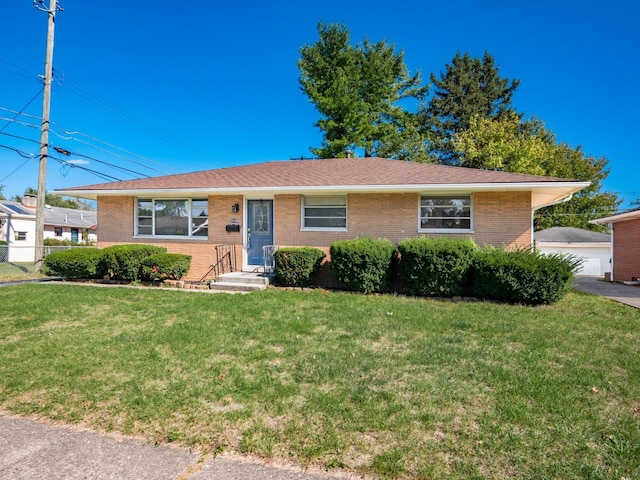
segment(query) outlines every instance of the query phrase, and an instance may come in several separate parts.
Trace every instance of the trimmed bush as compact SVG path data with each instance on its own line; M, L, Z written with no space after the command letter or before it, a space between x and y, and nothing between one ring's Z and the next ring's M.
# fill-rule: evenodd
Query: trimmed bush
M57 275L69 278L101 278L104 274L102 267L102 263L103 251L95 248L76 248L49 253L43 260L43 272L47 275Z
M310 247L302 247L298 248L292 247L279 249L274 254L276 279L279 284L285 286L306 287L315 279L322 261L326 256L322 250Z
M469 239L425 238L404 239L397 245L401 256L400 260L404 276L404 280L408 293L412 295L446 297L461 296L467 294L469 290L471 268L474 256L478 250L474 242Z
M571 287L575 269L580 265L581 261L575 257L557 254L549 255L543 255L527 250L508 251L492 248L485 248L476 255L473 267L473 294L478 297L511 303L519 303L533 305L554 303L564 296Z
M179 280L188 273L192 256L188 255L165 253L158 253L142 259L141 263L142 275L142 279L151 281L172 280Z
M103 271L113 279L134 281L141 278L141 263L144 258L160 253L166 253L166 248L143 244L127 244L108 247L103 249Z
M43 245L46 246L70 246L75 244L69 239L64 239L64 240L53 238L46 238L44 239L43 240Z
M388 291L391 283L391 261L395 249L391 241L384 239L375 239L363 237L350 240L343 240L332 243L330 248L331 262L331 268L336 278L345 289L366 293L383 292Z

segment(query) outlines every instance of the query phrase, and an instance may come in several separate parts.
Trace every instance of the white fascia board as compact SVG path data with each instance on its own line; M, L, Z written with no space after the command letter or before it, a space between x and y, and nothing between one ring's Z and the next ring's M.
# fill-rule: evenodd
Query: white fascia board
M640 210L634 210L634 211L618 214L590 221L590 223L599 225L603 225L615 223L620 221L624 221L629 220L640 218Z
M482 191L528 191L547 194L550 200L559 200L589 185L589 182L529 182L525 183L480 183L458 184L419 184L397 185L351 185L317 186L234 187L214 188L156 189L124 190L56 190L55 194L95 200L100 196L168 197L173 198L186 196L190 197L208 195L240 194L247 195L269 194L342 193L362 193L417 192L465 192L470 193Z

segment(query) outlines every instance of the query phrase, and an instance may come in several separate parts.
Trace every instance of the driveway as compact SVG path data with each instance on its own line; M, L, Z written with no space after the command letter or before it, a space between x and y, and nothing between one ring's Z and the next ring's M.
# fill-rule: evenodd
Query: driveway
M574 283L574 288L581 291L606 297L612 300L640 309L640 287L626 285L619 283L605 281L602 277L586 276L576 276Z

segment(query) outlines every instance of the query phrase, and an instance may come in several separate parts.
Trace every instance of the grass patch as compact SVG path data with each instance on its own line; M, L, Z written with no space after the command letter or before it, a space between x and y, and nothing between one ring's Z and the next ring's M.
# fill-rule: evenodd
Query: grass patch
M40 275L34 271L34 262L0 262L0 280L6 281L9 280L19 280L33 278L38 278Z
M575 291L554 305L534 308L481 302L456 304L416 298L269 290L245 296L67 285L28 284L0 289L0 304L7 306L0 315L0 406L16 413L42 415L52 419L82 424L99 430L141 435L157 443L176 442L213 451L227 449L259 456L289 458L302 463L346 468L384 478L640 478L640 311Z

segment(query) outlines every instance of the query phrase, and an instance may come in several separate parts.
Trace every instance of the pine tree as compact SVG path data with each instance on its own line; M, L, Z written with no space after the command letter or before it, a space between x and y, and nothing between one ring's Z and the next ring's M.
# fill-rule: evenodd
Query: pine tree
M490 119L500 118L506 113L514 111L511 105L512 97L519 84L519 79L512 80L500 77L493 57L487 51L481 59L471 57L467 52L463 55L458 52L454 57L451 64L446 64L446 72L440 72L440 79L433 72L430 77L435 90L429 102L421 112L422 124L432 133L430 152L441 164L458 165L460 160L452 143L453 137L469 128L471 120L474 116Z

